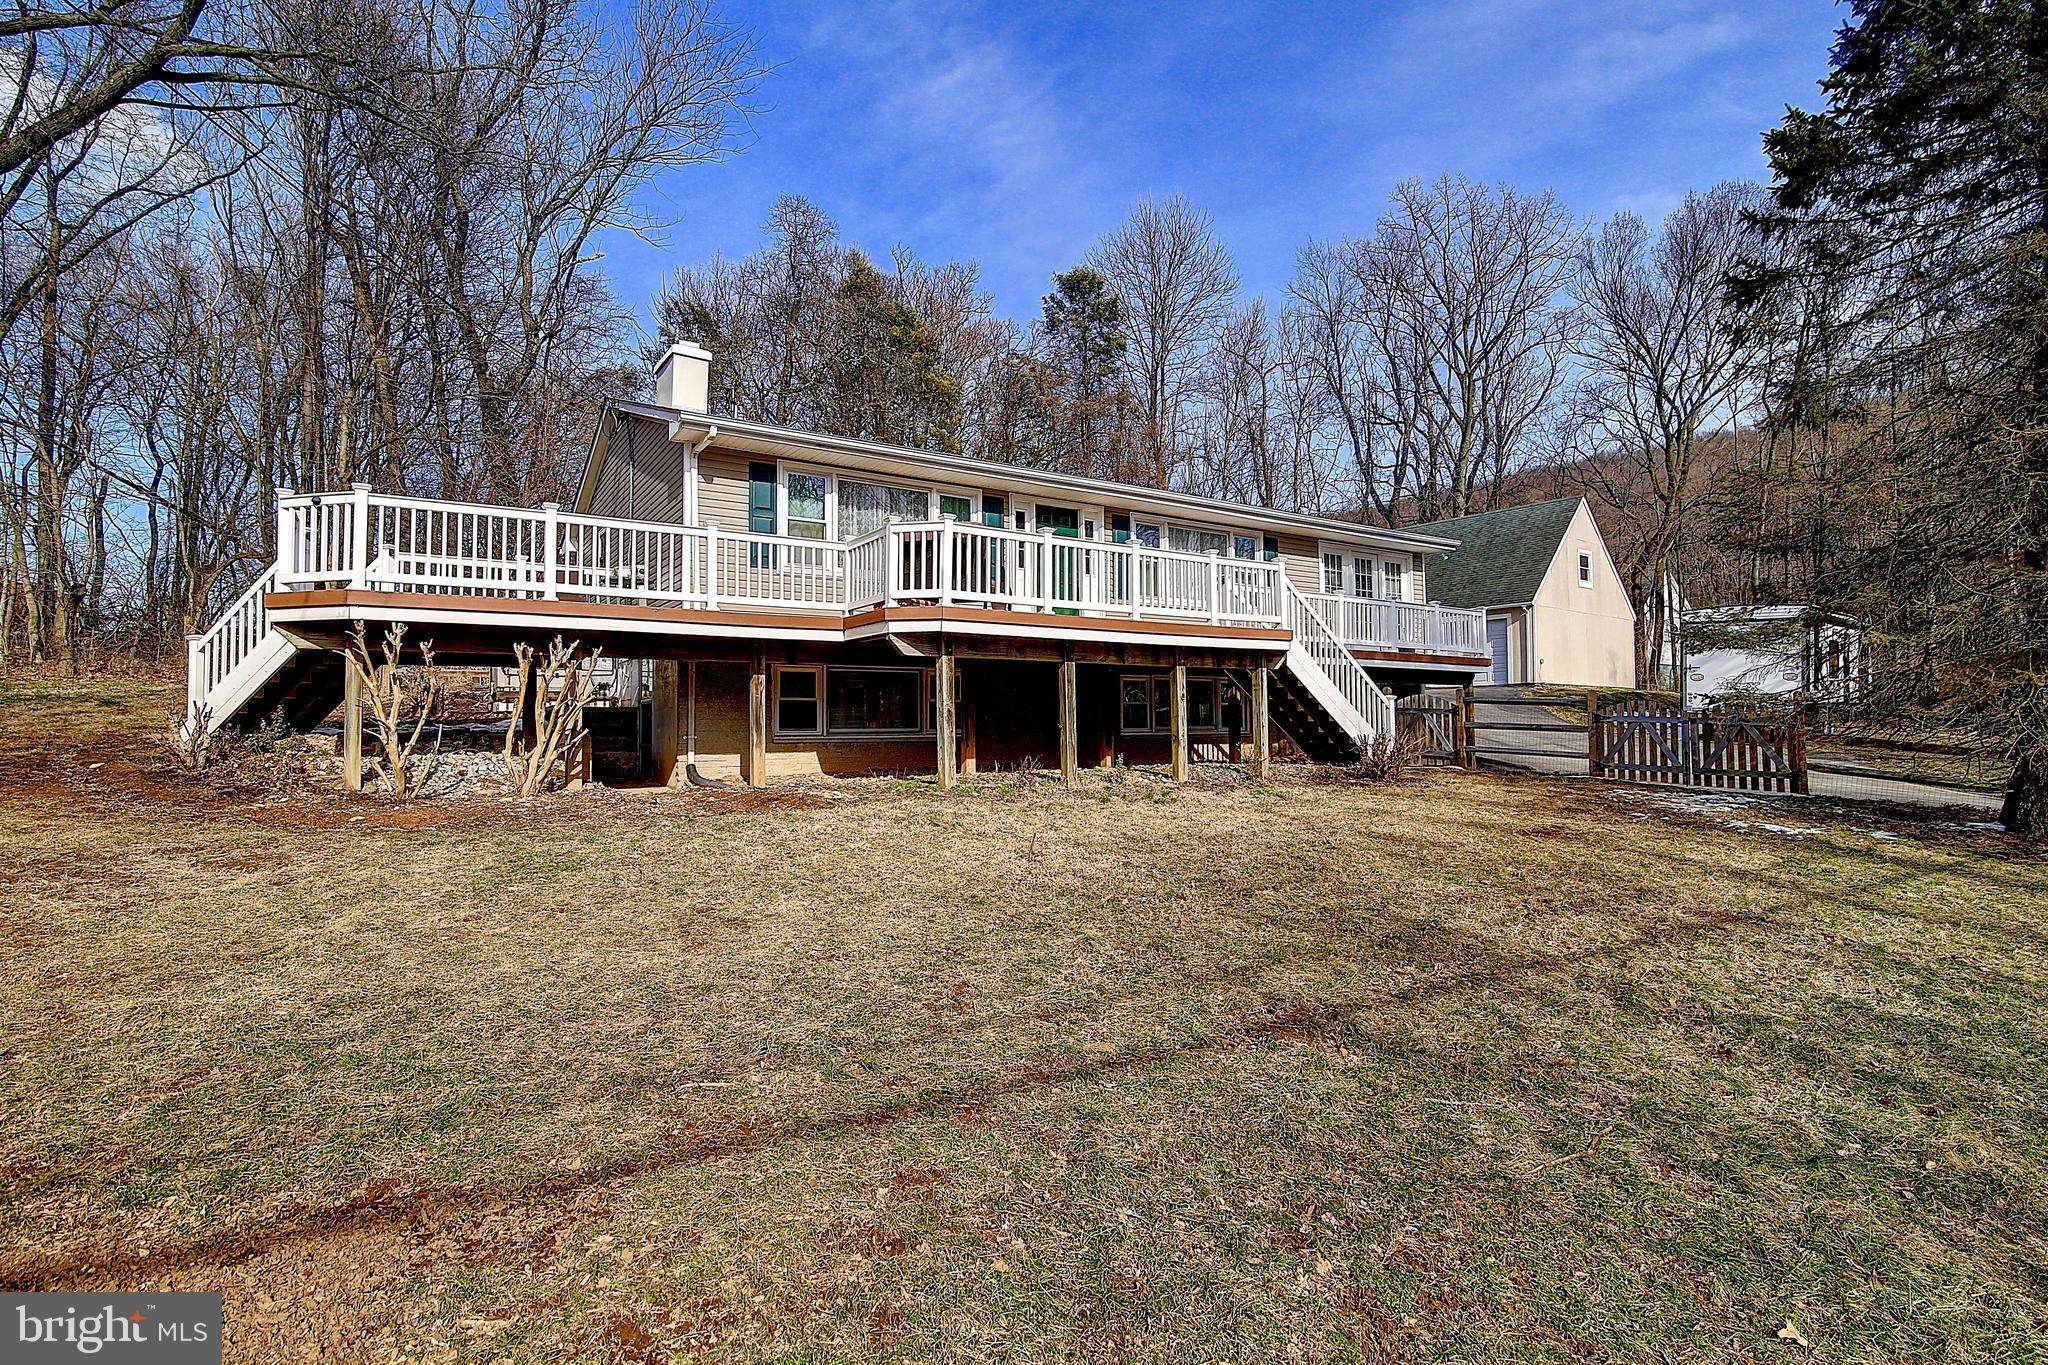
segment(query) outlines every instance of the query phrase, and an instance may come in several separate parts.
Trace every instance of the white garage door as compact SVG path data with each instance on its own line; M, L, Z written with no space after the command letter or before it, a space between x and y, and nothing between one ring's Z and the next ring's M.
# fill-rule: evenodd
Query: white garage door
M1505 617L1494 617L1487 620L1487 634L1492 657L1492 668L1491 681L1496 684L1505 684L1510 681L1509 666L1509 620Z

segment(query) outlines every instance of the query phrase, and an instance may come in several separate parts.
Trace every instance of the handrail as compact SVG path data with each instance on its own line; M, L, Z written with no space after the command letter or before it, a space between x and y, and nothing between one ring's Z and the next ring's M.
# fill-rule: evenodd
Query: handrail
M1350 647L1440 648L1490 657L1483 610L1457 608L1392 599L1354 597L1340 594L1303 594L1318 616Z
M277 588L277 570L275 564L255 579L224 611L206 632L188 637L188 711L196 718L216 690L269 634L270 626L265 596Z
M1343 724L1353 741L1362 747L1370 738L1392 736L1395 723L1392 702L1354 657L1346 645L1319 615L1307 597L1286 580L1283 586L1287 605L1287 624L1294 637L1288 661L1305 674L1312 685L1318 676L1334 695L1322 697L1325 707Z

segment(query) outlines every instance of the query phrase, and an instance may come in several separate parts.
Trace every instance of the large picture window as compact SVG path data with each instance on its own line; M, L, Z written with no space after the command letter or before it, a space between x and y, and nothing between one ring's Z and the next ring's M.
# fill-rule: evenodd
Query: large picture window
M924 672L915 670L859 670L834 668L828 672L828 733L916 732L924 728L922 711Z
M930 672L913 668L782 667L775 674L775 729L778 736L844 738L930 734Z
M1120 727L1122 734L1150 735L1171 733L1171 675L1126 675L1120 679ZM1211 677L1190 677L1187 682L1189 732L1193 734L1216 734L1225 732L1233 720L1241 726L1245 711L1237 687L1223 679Z
M1212 554L1220 556L1229 553L1230 537L1225 532L1170 524L1168 528L1168 549L1179 552L1206 555Z
M927 520L933 515L930 490L858 481L842 476L838 480L837 499L838 531L840 540L854 540L894 522Z

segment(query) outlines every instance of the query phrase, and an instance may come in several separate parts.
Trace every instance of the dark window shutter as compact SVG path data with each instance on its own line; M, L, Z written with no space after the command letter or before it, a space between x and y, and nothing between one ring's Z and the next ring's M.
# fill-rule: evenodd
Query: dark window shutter
M751 462L749 466L749 480L748 527L750 532L758 534L775 534L777 514L776 503L776 466L769 462Z

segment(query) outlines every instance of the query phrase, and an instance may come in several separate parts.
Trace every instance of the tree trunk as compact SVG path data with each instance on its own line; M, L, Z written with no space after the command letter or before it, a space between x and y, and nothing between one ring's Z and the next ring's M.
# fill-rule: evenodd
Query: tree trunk
M2037 839L2048 837L2048 764L2036 752L2022 753L2015 763L2003 797L2000 820L2009 832Z

